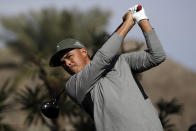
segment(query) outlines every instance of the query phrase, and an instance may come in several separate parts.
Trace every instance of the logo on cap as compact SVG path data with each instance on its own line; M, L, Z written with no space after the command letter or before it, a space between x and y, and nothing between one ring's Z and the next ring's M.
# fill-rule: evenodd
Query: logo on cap
M74 45L76 46L83 47L79 42L75 42Z
M59 45L57 45L57 50L59 47Z

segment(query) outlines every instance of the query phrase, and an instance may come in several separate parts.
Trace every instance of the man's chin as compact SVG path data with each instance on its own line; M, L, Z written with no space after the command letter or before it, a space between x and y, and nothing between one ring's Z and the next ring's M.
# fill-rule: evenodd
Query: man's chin
M79 72L80 71L73 70L71 71L75 74Z
M73 73L71 74L75 74L81 71L82 69L79 68L75 66L72 67L74 68L70 68L70 71Z
M75 74L79 72L78 70L73 68L74 69L70 69L73 75L74 74Z

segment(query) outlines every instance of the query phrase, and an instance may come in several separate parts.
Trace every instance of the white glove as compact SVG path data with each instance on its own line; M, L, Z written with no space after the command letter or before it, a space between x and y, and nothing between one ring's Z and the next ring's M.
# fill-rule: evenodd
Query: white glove
M136 5L134 6L130 8L129 7L129 11L131 11L133 16L133 18L137 23L141 20L148 19L145 13L145 11L142 5L142 9L138 11L137 10L138 5Z

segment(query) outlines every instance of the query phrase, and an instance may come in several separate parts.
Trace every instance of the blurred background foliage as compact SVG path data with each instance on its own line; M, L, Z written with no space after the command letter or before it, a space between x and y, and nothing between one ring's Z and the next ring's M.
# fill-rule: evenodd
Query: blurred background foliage
M65 87L65 84L69 77L69 75L61 68L53 69L49 67L48 63L51 56L56 50L56 43L57 43L66 38L74 38L82 41L92 54L107 38L108 36L105 29L109 19L110 13L109 11L102 11L97 8L91 9L86 12L81 12L78 10L63 10L59 11L54 8L48 8L37 12L33 11L28 12L28 13L10 17L1 17L1 22L6 30L11 31L14 39L7 39L5 38L7 48L13 52L20 56L20 62L16 63L2 63L2 68L9 67L5 65L12 65L8 68L13 68L17 70L14 82L15 87L20 87L20 83L26 80L30 81L22 88L17 88L15 92L14 103L18 104L18 109L26 113L24 121L25 126L28 127L35 125L39 122L47 127L50 131L64 130L64 117L70 117L69 121L78 131L83 130L87 131L93 129L93 125L86 113L68 97L65 92L61 97L60 102L61 114L58 119L50 120L43 116L40 111L40 107L41 103L55 97L59 90ZM9 105L6 104L2 106L2 110ZM2 127L7 128L6 125L1 124ZM4 91L4 86L0 88ZM5 95L9 97L9 94Z
M9 39L9 35L3 38L6 43L5 47L17 55L11 57L19 57L20 60L16 62L0 62L0 69L10 68L16 71L11 83L9 78L5 83L1 84L0 91L1 94L0 99L0 131L25 130L34 130L33 126L38 126L39 130L62 131L68 130L87 131L92 131L94 128L92 121L84 111L67 96L66 92L62 95L59 103L61 108L60 115L57 119L50 120L43 116L40 111L40 107L41 103L55 97L59 90L65 87L66 82L70 76L62 68L50 68L48 64L50 57L56 50L56 43L64 39L69 37L77 39L83 42L92 55L104 42L109 37L109 33L106 31L106 27L111 14L111 12L101 10L98 8L94 8L84 12L75 9L71 10L67 10L65 9L60 11L54 8L47 8L40 11L31 11L24 14L9 17L2 16L0 19L2 24L6 30L10 31L13 39ZM17 117L24 117L23 124L17 128L13 125L6 124L3 120L5 116L4 115L7 110L13 112L20 112ZM168 116L167 107L172 108L176 108L176 106L170 106L171 104L175 105L174 101L169 105L162 100L157 104L160 111L161 120L165 123L165 127L169 128L174 125L167 124L168 118L165 116ZM133 51L138 50L142 48L143 43L139 42L135 42L137 46ZM172 112L178 114L180 109ZM123 47L121 52L127 52ZM14 109L10 107L14 105ZM40 128L44 126L45 128Z
M13 126L8 124L5 122L3 120L7 113L10 113L8 112L13 111L12 109L13 105L10 101L9 98L11 94L12 96L13 90L13 83L10 87L10 79L7 79L2 85L0 88L0 95L1 93L0 98L0 131L15 131L15 130Z

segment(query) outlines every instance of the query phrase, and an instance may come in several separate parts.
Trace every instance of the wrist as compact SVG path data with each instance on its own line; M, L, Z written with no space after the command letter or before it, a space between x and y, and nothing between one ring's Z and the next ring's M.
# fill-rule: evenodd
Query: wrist
M127 20L126 21L125 20L117 31L116 30L117 34L118 34L124 38L125 38L125 37L127 34L131 29L134 25L135 24L133 20L133 22L131 22Z
M147 32L151 30L152 30L152 28L151 24L150 24L148 19L142 19L144 20L140 20L138 23L138 24L142 30L143 32Z
M123 20L123 24L128 27L130 27L134 26L135 22L133 19L128 19L124 21Z

